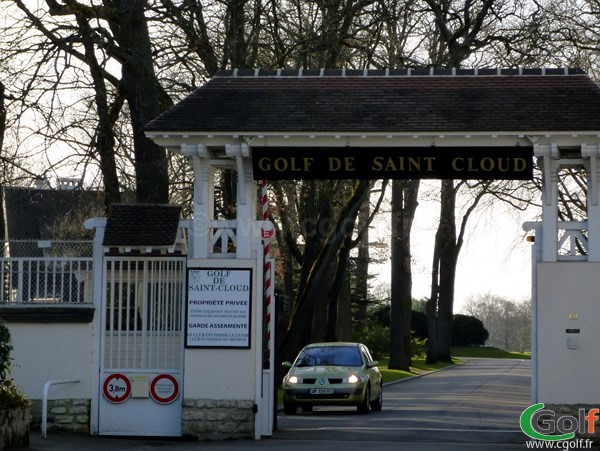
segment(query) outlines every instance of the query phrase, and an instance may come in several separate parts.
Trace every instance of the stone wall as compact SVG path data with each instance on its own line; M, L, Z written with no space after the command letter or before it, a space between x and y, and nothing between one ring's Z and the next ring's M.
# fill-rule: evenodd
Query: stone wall
M0 451L25 447L29 445L29 429L30 413L28 408L17 408L13 409L0 409Z
M64 399L60 400L48 400L47 423L47 430L58 430L70 432L85 433L89 433L90 429L90 399ZM32 417L32 427L39 429L41 425L42 413L42 400L34 400L31 407Z
M194 437L200 440L221 440L254 438L255 408L254 400L203 400L185 399L183 404L182 421L183 436Z

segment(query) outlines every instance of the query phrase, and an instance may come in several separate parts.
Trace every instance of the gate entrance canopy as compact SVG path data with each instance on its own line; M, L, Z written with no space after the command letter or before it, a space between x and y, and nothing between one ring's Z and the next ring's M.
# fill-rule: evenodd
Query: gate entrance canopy
M194 218L192 223L190 255L198 259L222 258L249 259L261 249L260 234L252 233L256 220L257 190L253 179L388 178L426 178L525 179L531 177L534 156L542 171L542 223L526 226L535 229L535 254L545 265L538 271L548 283L539 285L542 295L552 301L537 303L535 287L532 298L532 401L581 403L600 400L600 394L589 395L599 364L588 356L600 341L600 331L590 322L575 330L569 321L584 318L592 322L600 313L597 300L597 280L600 246L600 87L579 69L514 69L446 70L429 69L423 70L277 70L225 70L146 126L146 134L158 144L188 157L194 169ZM562 169L586 170L587 221L565 223L558 218L558 182ZM223 168L236 169L238 178L236 221L219 220L214 217L214 173ZM576 339L564 340L565 329L590 332L581 353ZM553 264L563 258L578 259L568 269ZM574 363L561 370L555 366L557 359ZM581 273L582 277L572 286L564 281ZM226 244L216 245L218 237L232 237ZM565 381L574 381L572 390L566 394ZM538 349L537 334L547 334ZM256 347L252 349L256 362L260 361ZM538 306L541 323L550 327L538 327ZM232 378L240 366L231 367ZM270 392L257 386L256 393ZM570 310L577 301L578 311ZM263 312L257 302L253 308ZM571 276L560 278L561 271ZM570 243L567 256L563 249Z
M254 179L407 178L527 179L531 177L534 151L544 153L598 141L598 115L600 111L600 89L581 69L550 69L300 70L241 70L223 71L146 127L146 134L159 144L185 155L212 158L252 157Z

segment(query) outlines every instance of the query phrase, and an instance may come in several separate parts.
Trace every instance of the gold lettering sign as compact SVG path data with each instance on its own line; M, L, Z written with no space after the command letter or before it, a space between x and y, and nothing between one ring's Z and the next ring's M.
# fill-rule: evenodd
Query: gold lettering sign
M380 179L384 178L399 179L423 178L434 179L527 180L533 177L533 149L529 147L402 147L346 147L342 148L328 147L257 147L252 149L254 178L258 180L263 179L299 180L338 179Z
M354 157L328 157L329 165L329 170L333 172L342 171L351 172L355 171L354 164Z

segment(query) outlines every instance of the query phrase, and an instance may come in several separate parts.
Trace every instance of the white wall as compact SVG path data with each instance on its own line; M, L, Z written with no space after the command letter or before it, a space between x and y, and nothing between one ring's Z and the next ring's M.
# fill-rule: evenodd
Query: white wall
M214 349L186 349L185 364L185 375L184 390L185 398L196 399L209 399L222 400L226 399L237 400L246 400L255 398L256 371L254 361L254 350Z
M597 381L600 370L600 263L574 262L542 263L537 262L538 336L538 401L546 403L567 404L583 403L590 404L600 403L600 386ZM567 349L567 337L578 339L578 349ZM580 333L567 334L566 329L579 329Z
M252 268L251 341L250 349L206 348L186 348L184 362L184 397L189 399L240 400L256 399L257 385L261 381L262 367L262 344L260 340L262 327L257 312L262 315L262 280L262 268L257 268L256 260L223 259L215 260L201 259L203 260L188 260L187 267L192 268L196 267L203 268L209 267L224 268Z
M29 399L42 399L43 389L45 383L50 380L67 379L79 379L81 383L53 386L50 390L49 399L91 399L92 355L92 325L87 323L7 323L11 334L13 349L11 354L13 367L11 375L26 394Z

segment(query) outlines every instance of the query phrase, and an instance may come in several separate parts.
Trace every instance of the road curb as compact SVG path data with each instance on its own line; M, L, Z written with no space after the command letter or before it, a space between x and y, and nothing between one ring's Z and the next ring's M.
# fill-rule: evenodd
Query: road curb
M384 387L389 386L400 383L406 382L429 375L452 368L466 364L470 361L466 360L465 359L464 363L450 365L446 367L416 375L404 378L389 382L383 384Z

